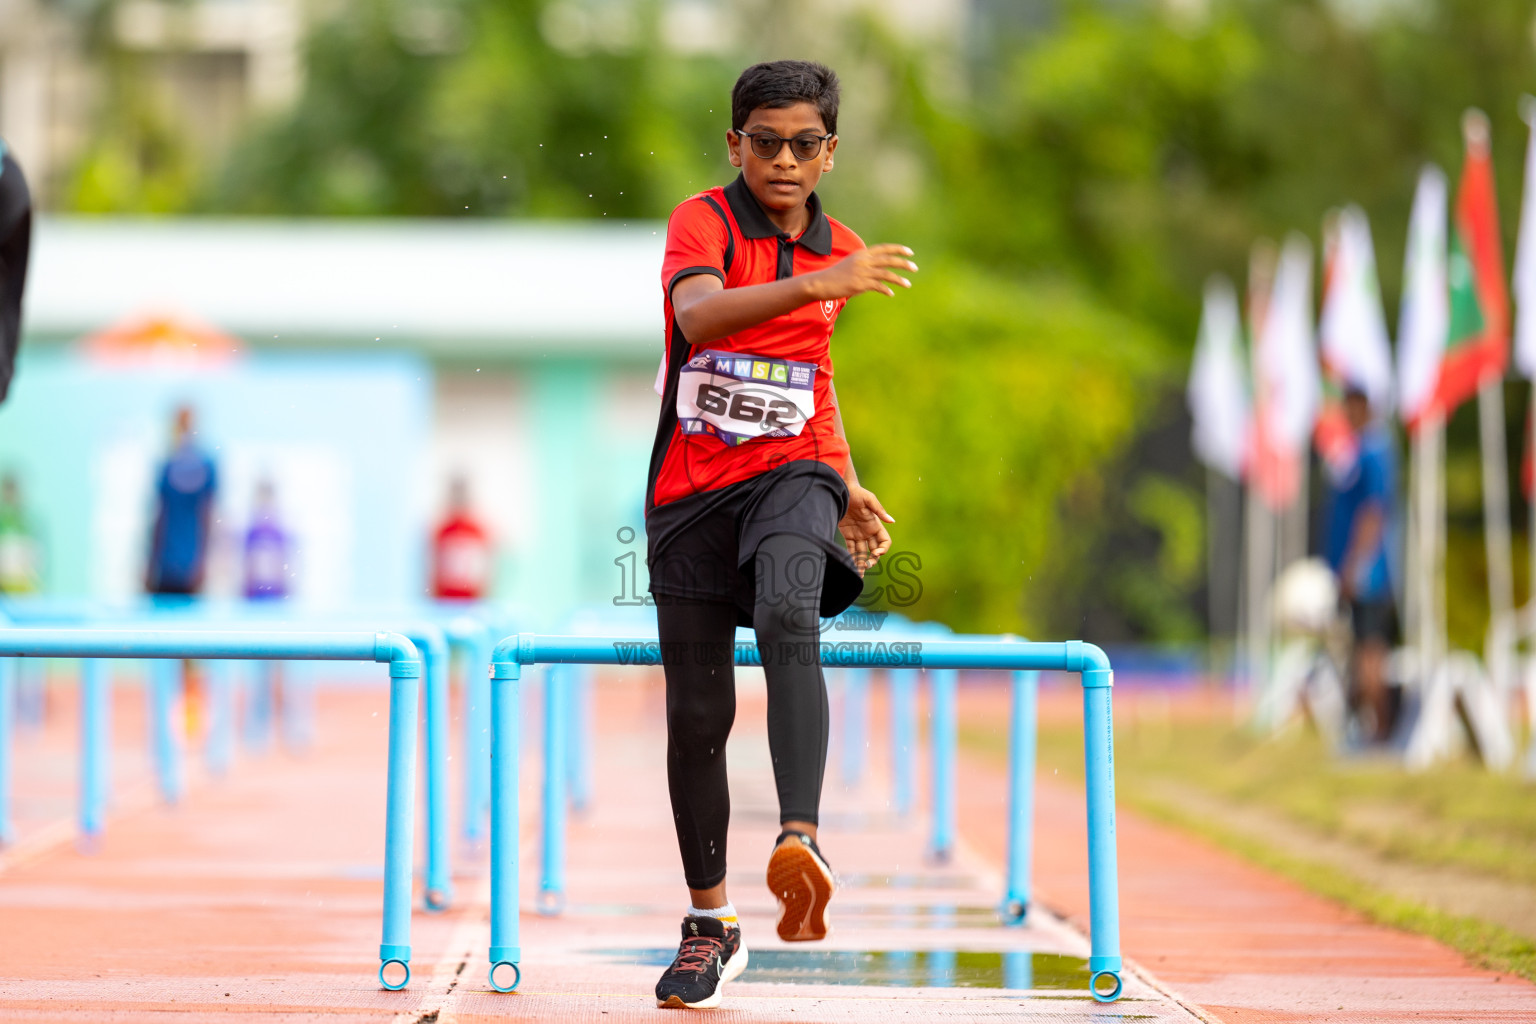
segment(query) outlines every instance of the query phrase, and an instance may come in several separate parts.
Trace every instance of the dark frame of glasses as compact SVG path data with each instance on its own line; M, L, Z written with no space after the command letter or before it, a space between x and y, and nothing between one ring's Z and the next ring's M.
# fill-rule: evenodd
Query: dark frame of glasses
M756 157L767 160L775 158L782 150L785 144L789 144L793 155L800 160L813 160L820 154L825 143L836 136L834 132L819 136L813 133L801 133L789 138L782 137L773 132L746 132L732 129L737 136L748 140L749 147ZM802 153L797 145L802 140L814 140L815 148ZM775 140L771 151L765 151L766 144L760 145L757 139Z

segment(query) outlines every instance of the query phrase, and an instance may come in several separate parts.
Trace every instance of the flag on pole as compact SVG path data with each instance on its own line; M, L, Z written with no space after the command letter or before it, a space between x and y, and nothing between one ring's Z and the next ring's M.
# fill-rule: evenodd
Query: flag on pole
M1456 200L1447 265L1450 292L1449 331L1435 395L1435 404L1446 416L1477 391L1486 379L1503 375L1508 359L1509 296L1504 277L1487 119L1481 111L1469 110L1462 121L1467 151Z
M1233 480L1240 480L1245 470L1249 424L1249 401L1242 346L1240 313L1235 293L1229 279L1214 274L1206 284L1203 308L1187 392L1193 424L1191 445L1202 462Z
M1412 208L1406 257L1397 354L1399 415L1411 431L1415 431L1425 415L1433 408L1449 324L1449 299L1446 250L1447 182L1442 170L1430 164L1421 171Z
M1287 239L1278 264L1267 307L1253 345L1254 408L1250 463L1256 490L1273 509L1283 509L1293 504L1300 492L1303 464L1315 424L1321 389L1312 320L1311 245L1304 237L1294 233Z
M1357 453L1357 441L1344 415L1342 397L1350 387L1365 392L1375 412L1389 411L1392 400L1392 371L1390 345L1387 334L1369 224L1363 210L1353 204L1329 219L1325 225L1324 303L1318 332L1323 376L1323 404L1315 430L1315 444L1331 474L1340 479L1352 471Z

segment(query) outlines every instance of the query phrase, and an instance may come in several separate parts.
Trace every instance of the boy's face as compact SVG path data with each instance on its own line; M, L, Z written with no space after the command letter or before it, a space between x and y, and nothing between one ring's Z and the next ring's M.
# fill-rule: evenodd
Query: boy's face
M770 210L789 212L802 206L816 187L822 174L833 169L833 156L838 140L835 136L825 142L817 156L809 161L798 160L789 144L780 144L778 153L771 159L760 158L752 151L751 140L741 138L734 130L727 133L730 163L742 170L746 184L761 204ZM784 108L759 107L751 112L741 130L747 133L770 132L788 140L802 134L827 135L827 130L815 105L808 102L800 102Z

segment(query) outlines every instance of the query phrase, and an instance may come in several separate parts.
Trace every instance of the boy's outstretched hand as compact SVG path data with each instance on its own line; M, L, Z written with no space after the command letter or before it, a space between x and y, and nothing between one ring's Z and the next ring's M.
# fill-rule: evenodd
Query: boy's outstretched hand
M896 271L916 272L919 268L910 258L914 253L909 247L897 244L880 244L853 252L832 266L807 276L814 279L818 300L847 298L870 291L877 291L889 296L894 296L892 285L910 288L911 282Z
M874 493L856 484L849 486L850 495L847 511L837 526L861 576L890 548L891 538L885 525L895 520L885 511Z

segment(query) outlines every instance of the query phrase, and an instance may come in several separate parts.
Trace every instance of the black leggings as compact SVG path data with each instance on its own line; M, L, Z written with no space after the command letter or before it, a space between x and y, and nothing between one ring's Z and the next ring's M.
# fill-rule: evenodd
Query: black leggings
M736 714L732 653L738 610L731 602L693 600L657 595L659 634L665 650L669 791L687 886L704 890L722 882L726 874L726 843L730 806L724 748ZM755 561L756 596L753 623L766 674L768 734L782 821L817 822L829 732L828 700L819 660L819 607L826 555L814 542L791 533L767 537L759 546Z

